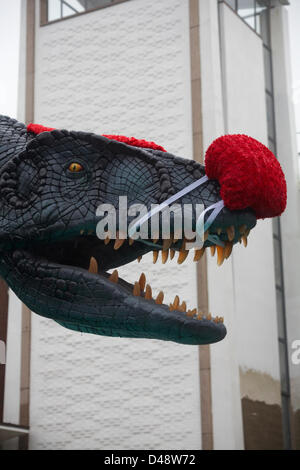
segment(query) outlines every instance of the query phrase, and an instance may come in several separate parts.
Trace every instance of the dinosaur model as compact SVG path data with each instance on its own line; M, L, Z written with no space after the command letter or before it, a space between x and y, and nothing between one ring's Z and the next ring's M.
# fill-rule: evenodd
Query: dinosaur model
M117 235L116 239L100 240L95 233L99 218L95 213L99 204L109 203L117 207L119 195L126 195L129 204L142 203L150 210L151 204L160 203L205 175L209 178L204 184L186 194L177 202L194 206L199 202L206 208L223 199L225 205L211 225L202 248L194 251L194 260L199 261L208 247L216 253L219 266L230 255L234 244L242 241L246 246L248 233L255 227L257 218L280 216L286 205L286 184L280 165L271 151L254 139L243 135L223 136L216 140L206 152L205 167L195 161L174 156L152 142L117 136L103 136L90 133L57 130L33 124L27 126L5 116L0 117L0 274L17 295L31 310L72 330L102 335L167 340L185 344L207 344L222 340L227 333L222 318L201 314L195 309L187 310L185 302L180 302L177 295L171 305L164 304L162 291L155 300L144 275L133 285L118 277L117 267L127 264L152 251L156 263L160 252L163 264L178 252L178 264L183 263L189 253L184 237L177 240L173 232L166 241L160 232L150 244L143 240L124 239Z

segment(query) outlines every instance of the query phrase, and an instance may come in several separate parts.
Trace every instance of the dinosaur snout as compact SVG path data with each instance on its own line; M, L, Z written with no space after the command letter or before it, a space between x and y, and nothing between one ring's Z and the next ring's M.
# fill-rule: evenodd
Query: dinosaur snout
M218 180L220 187L220 193L226 207L232 210L237 210L250 208L254 211L257 218L277 217L286 209L287 195L287 188L284 174L278 161L273 153L265 146L258 141L245 135L226 135L217 139L211 144L206 153L205 164L206 173L209 178Z

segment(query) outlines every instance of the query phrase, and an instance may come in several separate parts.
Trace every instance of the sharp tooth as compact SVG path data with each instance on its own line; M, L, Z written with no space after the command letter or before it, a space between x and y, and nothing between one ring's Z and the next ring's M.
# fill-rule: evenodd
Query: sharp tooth
M246 234L245 236L244 234L242 237L242 240L244 247L247 247L247 242L248 244L247 238Z
M172 244L172 237L171 239L167 239L163 240L163 251L166 250L168 250Z
M95 258L93 257L91 257L90 260L89 269L87 270L91 273L96 274L98 273L98 264Z
M146 277L144 273L142 273L139 279L139 284L142 292L143 291L144 291L145 286L146 282Z
M187 312L187 316L192 317L197 313L197 309L195 308L192 310L188 310Z
M217 228L217 234L220 236L222 232L222 229L221 228Z
M140 286L138 282L135 282L133 290L133 295L136 296L140 296L141 292Z
M150 285L148 284L147 283L145 294L145 299L147 300L151 300L152 298L152 290Z
M184 300L178 309L179 311L186 312L186 306L187 308L186 303Z
M116 270L115 269L111 275L110 274L109 280L112 282L117 283L118 281L118 271Z
M130 238L129 239L129 245L132 246L134 242L134 239Z
M175 250L174 249L170 249L170 260L172 260L173 259L175 254Z
M138 263L140 263L142 259L142 256L139 256L137 259Z
M217 245L217 262L218 266L221 266L224 260L225 256L225 251L223 247L219 245Z
M163 250L162 253L162 262L164 265L167 261L169 253L169 250Z
M215 255L216 247L215 245L211 246L210 247L211 255L214 256Z
M180 250L177 262L178 264L182 264L185 260L187 257L189 253L189 251L187 250Z
M158 304L162 304L163 302L164 297L164 293L161 291L160 291L155 301L157 305Z
M224 253L225 259L228 259L230 256L232 251L233 245L233 243L231 242L226 242L225 245Z
M247 228L246 224L243 224L239 229L240 234L243 235L247 229Z
M205 249L203 246L201 249L197 250L195 250L194 257L193 261L196 262L200 260L203 255L205 251Z
M153 251L153 263L154 265L157 261L159 252L157 251Z
M235 237L235 230L233 225L231 226L226 229L228 238L229 241L233 241Z
M180 300L177 294L174 299L173 304L174 309L177 309L179 305Z
M117 233L117 237L115 241L114 248L114 250L118 250L123 244L125 242L125 238L119 238L119 235L121 235L118 231Z

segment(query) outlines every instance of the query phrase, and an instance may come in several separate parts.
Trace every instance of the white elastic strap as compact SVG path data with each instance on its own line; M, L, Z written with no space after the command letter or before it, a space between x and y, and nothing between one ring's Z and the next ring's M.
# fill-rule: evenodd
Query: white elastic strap
M153 209L146 214L133 225L130 229L128 234L130 238L135 232L137 227L139 227L155 214L161 211L168 206L183 196L187 194L207 181L208 181L208 177L206 175L189 185L172 196L158 206ZM196 231L200 236L208 229L224 206L224 201L222 200L210 206L202 212L198 219L196 223ZM208 239L214 243L224 246L224 244L217 236L209 235ZM203 227L204 219L206 213L211 210L213 211L208 218ZM145 240L143 241L147 243L152 245L153 244L145 241Z
M221 200L216 203L210 206L203 211L199 217L196 223L196 233L200 234L206 232L209 228L219 213L224 207L224 202L225 201ZM224 246L224 243L220 240L218 236L213 235L209 234L207 239L214 243L219 245ZM205 214L211 210L213 211L208 218L206 222L204 222Z
M139 227L150 218L157 213L163 210L163 209L183 196L199 186L208 180L208 176L204 176L198 180L188 186L169 198L158 206L147 213L132 226L129 231L129 237L131 237L136 230L137 227L140 226Z

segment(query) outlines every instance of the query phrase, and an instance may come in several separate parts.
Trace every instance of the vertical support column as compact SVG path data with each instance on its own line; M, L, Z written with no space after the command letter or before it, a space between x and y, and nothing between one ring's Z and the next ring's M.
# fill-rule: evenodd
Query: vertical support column
M191 82L192 104L193 153L193 159L203 164L203 142L202 119L201 79L200 49L199 34L199 4L198 0L189 0L190 22L190 42L191 64ZM209 345L199 347L200 384L201 400L201 415L202 449L207 450L213 449L213 430L212 409L211 376L210 349ZM198 310L208 313L208 292L207 269L206 253L197 265L198 304Z
M41 26L46 24L48 19L48 1L46 0L40 0L40 24Z
M7 336L8 312L8 289L7 285L4 280L0 279L0 341L3 341L6 346ZM3 421L4 409L4 399L5 377L5 364L0 364L0 423L4 422Z
M20 395L20 426L29 427L30 421L30 373L31 339L31 312L24 304L22 307L22 326L21 349L21 372ZM25 94L25 120L26 124L34 121L34 84L35 62L35 0L27 0L26 9L26 71ZM19 450L27 450L29 441L28 435L19 439Z

